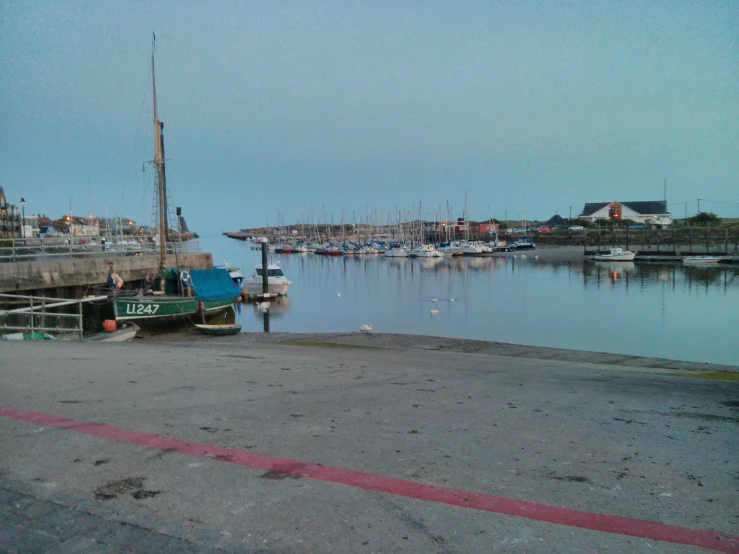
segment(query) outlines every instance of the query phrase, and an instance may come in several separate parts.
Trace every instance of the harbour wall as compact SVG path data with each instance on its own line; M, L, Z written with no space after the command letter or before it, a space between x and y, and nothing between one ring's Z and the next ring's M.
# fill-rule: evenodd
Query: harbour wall
M126 257L67 259L9 263L0 263L0 293L24 293L45 291L48 295L50 290L73 287L77 289L105 283L108 275L108 262L114 262L114 269L124 282L144 280L148 272L158 267L158 256L128 256ZM212 255L208 253L191 253L193 254L168 255L166 259L166 266L186 267L190 269L204 269L213 267Z

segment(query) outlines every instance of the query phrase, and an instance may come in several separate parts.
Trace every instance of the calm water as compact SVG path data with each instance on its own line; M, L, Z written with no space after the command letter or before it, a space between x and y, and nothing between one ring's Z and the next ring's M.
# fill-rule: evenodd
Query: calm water
M567 264L542 263L533 259L476 258L406 259L375 257L330 257L291 254L274 256L293 283L287 298L271 307L269 324L271 332L351 332L371 323L375 332L420 334L473 339L739 365L739 266L704 268L673 265L571 263ZM260 259L260 252L250 250L251 245L223 237L201 239L201 249L213 253L215 263L226 259L248 276ZM263 331L263 316L252 303L242 305L236 317L246 332ZM431 317L432 307L440 312Z

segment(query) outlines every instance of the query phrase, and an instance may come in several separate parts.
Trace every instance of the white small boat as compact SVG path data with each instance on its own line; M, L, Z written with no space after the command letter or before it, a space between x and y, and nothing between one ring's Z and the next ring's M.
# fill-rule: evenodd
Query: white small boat
M425 244L417 247L410 251L410 257L441 257L443 256L441 252L433 246Z
M723 256L702 255L698 256L692 256L683 258L683 264L690 265L695 265L714 264L723 261L724 257Z
M409 252L406 248L400 247L390 248L384 252L385 257L402 257L404 258L409 257Z
M608 254L596 254L593 259L597 261L633 261L635 257L635 253L631 251L625 250L621 248L612 248Z
M268 294L282 296L287 294L289 287L292 283L284 274L281 268L275 264L268 264L267 268L268 272ZM263 293L262 266L261 263L254 268L252 276L244 281L243 289L250 295L259 295Z
M84 341L97 342L124 342L133 340L140 329L138 325L129 322L127 323L123 323L121 327L114 331L109 333L107 332L102 332L85 338Z

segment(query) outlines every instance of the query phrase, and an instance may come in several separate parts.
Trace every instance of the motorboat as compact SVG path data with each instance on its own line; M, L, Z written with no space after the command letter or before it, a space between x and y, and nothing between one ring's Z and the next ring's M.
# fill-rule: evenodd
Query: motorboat
M690 265L695 265L714 264L723 261L724 257L723 256L707 255L700 255L698 256L692 256L683 258L683 264Z
M535 244L533 240L529 237L525 237L516 241L515 241L514 245L516 249L535 249Z
M667 227L673 223L673 217L668 213L656 215L646 220L646 224L650 226L655 228L660 229Z
M415 248L410 251L410 257L443 257L442 253L432 245L424 244Z
M605 254L596 254L593 259L596 261L619 261L628 262L633 261L635 257L635 253L631 251L625 250L621 248L612 248L609 253Z
M284 274L279 265L275 264L268 264L267 268L268 290L268 294L281 296L286 295L289 287L292 283ZM263 266L260 264L255 266L253 274L248 279L244 280L244 290L250 295L259 295L263 293Z
M410 253L409 250L403 247L394 247L389 249L384 252L385 257L395 257L408 258Z
M462 254L463 247L457 242L451 242L438 247L443 256L447 257L452 256L458 256Z

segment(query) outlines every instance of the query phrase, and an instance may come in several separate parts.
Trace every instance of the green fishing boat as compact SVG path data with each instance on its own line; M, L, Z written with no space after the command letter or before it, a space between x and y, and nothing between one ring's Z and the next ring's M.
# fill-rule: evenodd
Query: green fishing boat
M182 268L166 268L165 262L169 232L167 217L168 211L164 148L163 124L158 118L155 71L154 44L152 41L152 55L153 111L155 156L153 162L156 168L157 180L157 227L159 238L159 257L158 272L161 291L140 291L129 294L124 290L117 291L114 300L114 310L118 320L142 323L159 323L197 314L207 314L224 310L234 303L240 294L229 275L228 270L221 268L194 270L188 271Z

